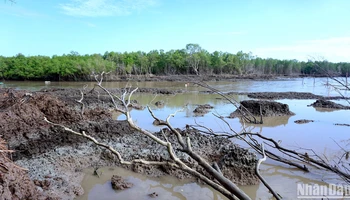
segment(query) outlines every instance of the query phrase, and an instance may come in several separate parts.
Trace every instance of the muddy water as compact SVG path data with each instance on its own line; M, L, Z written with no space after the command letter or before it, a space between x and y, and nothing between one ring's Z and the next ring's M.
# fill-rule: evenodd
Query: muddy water
M339 87L339 83L333 81L326 78L294 78L290 79L285 79L265 81L242 80L236 81L218 81L208 82L209 85L224 92L228 92L232 91L239 92L283 92L287 91L302 92L310 92L319 95L338 95L337 91L332 87L326 87L327 84ZM185 88L185 82L104 82L103 85L108 88L112 88L125 87L125 85L131 85L135 87L154 88L181 89L191 91L195 91L208 90L203 88L197 87L189 83L189 87ZM13 87L21 89L39 90L43 88L58 87L81 88L85 85L92 87L94 83L92 82L51 82L50 84L46 84L42 81L35 82L33 81L28 82L18 81L4 81L2 87Z
M99 177L93 174L93 169L87 169L84 171L86 174L82 183L83 187L87 192L83 195L75 199L78 200L83 200L88 199L95 200L106 200L123 199L130 200L153 199L148 195L154 192L158 194L159 199L180 200L191 200L193 199L208 200L216 199L215 200L227 199L218 192L207 186L196 183L190 180L179 180L173 177L150 178L121 168L111 167L106 167L98 169ZM316 179L312 179L308 174L296 170L270 164L264 164L261 168L261 172L272 187L281 194L283 195L284 199L296 199L297 188L295 184L302 183L325 185L324 182ZM248 186L241 186L239 187L253 199L273 199L271 195L261 183L260 185ZM126 181L134 184L134 186L128 189L121 191L116 191L112 189L110 179L114 175L121 175Z
M245 129L255 132L259 132L276 140L280 140L282 145L291 149L310 148L321 154L333 159L337 155L341 154L335 141L344 146L348 144L347 140L350 140L350 128L343 126L335 126L334 123L350 123L350 111L346 110L316 109L308 106L316 100L278 100L282 103L287 103L295 114L294 116L274 117L264 118L264 125L246 125ZM193 124L197 123L211 128L217 131L229 131L227 126L219 119L215 117L212 113L218 113L223 116L228 116L235 108L221 100L217 100L215 95L204 95L199 94L191 96L193 98L181 98L177 95L173 97L164 97L167 105L163 108L158 108L152 106L156 115L166 119L168 113L173 113L182 108L181 105L185 105L183 111L178 112L176 116L170 120L174 126L184 128L186 124ZM297 183L321 184L330 183L338 183L342 181L331 173L326 173L320 170L312 169L312 173L305 173L285 165L268 160L262 167L262 173L272 187L286 199L296 199ZM161 128L150 124L154 121L149 117L149 113L146 110L142 111L133 110L132 115L139 125L153 131L157 131ZM241 187L254 199L270 199L271 195L262 184L255 186L249 186ZM215 106L211 113L207 114L203 117L195 117L193 111L197 104L201 104L205 102ZM227 119L235 130L242 131L242 123L237 119ZM297 124L293 122L299 119L311 119L315 121L307 124ZM245 96L239 96L240 101L248 98ZM143 100L148 101L147 95L143 95ZM235 141L244 146L245 144L240 141ZM345 102L337 101L337 103L345 104ZM119 115L117 119L123 119Z
M292 149L309 148L332 159L341 154L336 142L344 146L349 145L350 133L350 127L333 125L337 123L342 124L350 124L350 110L317 109L307 106L316 100L278 100L279 102L288 104L295 116L264 118L264 125L246 125L244 128L253 132L259 132L264 135L281 141L281 145ZM171 121L174 126L182 128L189 124L197 124L205 125L216 131L229 131L228 127L219 119L215 117L212 113L227 116L236 109L216 95L197 93L201 90L208 90L199 87L191 86L185 88L184 83L176 82L129 82L134 86L163 88L176 90L180 89L190 91L189 93L170 95L164 95L138 94L133 97L144 105L150 105L157 117L165 119L171 113L179 111ZM91 171L87 171L83 185L87 194L80 199L133 199L134 195L138 195L136 199L148 199L147 194L155 191L166 198L160 199L221 199L216 193L202 185L174 180L169 177L161 179L150 179L143 176L118 169L110 170L105 168L103 178L98 179L91 176ZM304 79L289 79L277 81L267 81L209 82L210 85L224 92L282 92L286 91L309 92L319 95L330 96L338 96L340 91L344 96L350 96L349 93L326 86L327 78L306 78ZM315 183L320 184L341 182L337 176L313 168L309 174L269 160L262 167L261 172L273 188L286 199L296 199L296 183ZM5 82L5 86L11 86L20 89L38 90L42 88L53 87L74 87L79 88L86 84L92 85L92 83L58 83L52 82L49 86L41 82ZM122 175L135 184L135 188L120 192L112 191L108 182L110 175L116 173ZM133 119L142 127L152 131L158 131L161 127L154 126L147 110L132 110ZM255 186L248 186L240 187L254 199L270 199L271 195L261 183ZM210 113L203 116L196 116L193 112L197 104L204 104L208 103L214 106ZM244 127L238 119L226 119L236 131L241 131ZM126 83L119 83L109 82L104 85L109 88L124 87ZM304 124L297 124L293 122L299 119L311 119L315 122ZM154 102L159 100L165 101L165 106L161 108L154 106ZM239 101L249 98L244 95L236 95L235 98ZM116 114L115 119L123 119L123 117ZM348 104L344 101L335 101L337 103ZM205 196L187 196L190 195L201 195ZM234 141L243 145L241 141ZM335 85L337 83L330 82L328 83Z
M158 199L168 199L179 200L194 199L209 200L214 199L218 200L225 199L221 194L210 188L193 182L189 180L184 180L180 181L173 177L150 178L121 168L113 168L106 167L98 169L98 172L100 177L93 175L93 169L85 169L86 175L83 181L84 190L91 191L81 196L76 200L93 199L103 200L126 199L133 200L154 199L148 195L155 192L158 196ZM114 174L121 175L128 182L133 183L134 186L128 189L118 192L112 189L110 179Z

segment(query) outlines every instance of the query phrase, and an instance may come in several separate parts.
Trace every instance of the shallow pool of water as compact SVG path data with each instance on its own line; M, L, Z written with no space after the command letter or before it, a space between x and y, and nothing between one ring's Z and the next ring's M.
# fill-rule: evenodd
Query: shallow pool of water
M156 199L182 200L191 199L211 200L214 199L220 200L221 199L226 199L219 193L209 187L195 183L189 180L180 180L173 177L167 176L159 178L150 178L121 168L113 167L105 167L99 169L100 177L93 175L93 169L86 169L85 171L86 175L82 184L84 188L88 192L76 199L78 200L91 199L105 200L126 199L131 200L154 199L148 195L155 192L158 196ZM133 187L120 191L113 190L110 180L113 175L120 175L128 182L133 183Z
M296 92L310 92L319 95L329 96L330 95L338 95L339 91L348 96L349 92L335 89L340 87L339 83L336 82L327 78L285 78L287 79L269 80L258 80L260 81L250 80L224 81L216 81L206 82L211 86L223 92L279 92L293 91ZM153 82L141 82L131 81L129 82L104 82L101 84L107 88L123 88L127 85L132 85L133 87L150 88L163 88L175 90L179 90L195 91L193 92L208 90L208 89L196 86L190 83L188 87L185 87L185 82L165 82L161 81ZM51 82L47 84L43 81L4 81L2 87L13 87L19 89L39 90L43 88L63 87L64 88L82 88L85 84L92 88L95 82ZM336 87L326 86L328 85L332 85ZM338 79L342 81L342 78Z

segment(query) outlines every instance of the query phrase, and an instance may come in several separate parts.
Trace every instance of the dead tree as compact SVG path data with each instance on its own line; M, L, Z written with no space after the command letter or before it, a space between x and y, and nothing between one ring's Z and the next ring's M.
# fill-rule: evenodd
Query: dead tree
M147 107L149 112L154 119L159 121L163 125L169 128L174 135L176 136L177 142L180 146L180 151L185 153L198 163L209 175L206 175L197 171L184 162L177 156L172 143L169 141L167 136L163 133L163 138L158 137L152 133L138 126L133 120L128 108L131 102L131 97L137 90L137 88L131 90L131 88L122 91L120 96L113 94L102 85L104 72L99 76L95 76L96 82L97 82L96 86L103 90L110 98L115 110L125 115L128 123L131 128L158 143L166 148L170 158L170 160L159 162L161 161L151 161L140 159L129 161L124 160L122 155L114 148L98 140L87 133L83 132L78 132L63 125L52 122L45 118L45 121L52 125L61 127L68 132L85 138L91 141L97 145L108 150L117 156L118 160L121 164L128 165L136 164L136 163L148 165L165 165L182 170L201 180L225 196L229 199L250 199L248 195L244 193L241 189L230 180L225 177L216 166L209 163L197 153L192 150L190 137L187 135L183 135L171 125L170 118L175 116L177 112L169 115L165 120L161 120L155 116L151 108ZM83 99L84 95L81 95L81 98L76 102L83 104ZM258 168L263 160L258 163ZM279 199L278 196L275 198Z
M214 114L217 118L221 120L226 124L230 131L226 132L217 133L210 129L204 126L198 124L189 126L192 128L200 132L217 137L233 138L237 138L243 141L258 153L263 156L265 155L271 159L275 160L282 163L295 167L306 172L310 171L309 165L320 169L328 170L340 176L345 182L350 183L350 170L348 166L350 166L350 162L348 160L350 156L350 150L346 150L338 144L338 145L343 152L338 161L331 161L327 158L319 155L312 149L300 148L296 150L289 149L280 145L281 141L277 141L272 138L267 137L259 133L255 133L246 130L245 126L241 132L235 131L224 117ZM237 102L233 100L228 96L222 93L216 92L232 103L238 110ZM247 121L247 114L241 116L243 122ZM263 147L261 143L268 147L273 149L271 150ZM205 87L208 88L205 84L199 84ZM254 121L250 122L254 124Z
M350 86L348 85L347 74L345 80L343 80L340 78L339 77L339 74L336 74L332 73L327 70L326 70L319 65L320 64L315 63L315 66L316 70L326 75L327 79L327 87L331 87L336 91L346 100L349 105L350 103L349 98L345 97L343 93L340 91L350 91ZM328 78L339 84L341 86L336 86L328 83Z
M110 146L97 140L97 139L84 132L77 132L65 126L51 122L45 118L47 122L53 125L62 127L66 131L83 137L93 142L99 146L107 149L116 155L121 164L130 165L138 163L149 165L165 165L180 169L188 173L201 180L225 196L230 199L250 199L247 195L228 179L224 177L216 163L210 164L198 154L192 150L190 138L186 135L181 135L181 133L171 125L170 118L176 115L177 112L169 115L166 120L162 120L155 116L151 108L147 106L150 115L162 125L168 127L176 137L178 143L181 147L180 150L188 155L200 165L211 176L209 177L193 169L184 162L177 156L172 143L168 139L164 132L162 138L157 137L152 133L142 128L135 124L128 108L131 102L131 97L137 90L130 87L120 91L120 96L113 94L108 90L102 86L103 74L99 77L95 76L97 82L96 86L103 90L110 98L115 110L125 115L128 123L130 127L153 140L166 148L171 160L161 162L138 159L130 161L125 161L120 153ZM235 131L225 119L221 116L216 116L221 120L229 127L230 132L217 133L204 126L188 126L190 128L215 137L237 138L245 142L258 153L262 155L257 164L256 173L263 183L270 191L276 199L281 199L280 195L273 191L273 190L259 173L259 166L267 157L274 160L287 164L307 172L310 171L310 166L331 171L337 174L347 182L350 183L350 171L347 167L350 163L347 162L350 156L350 152L342 148L344 152L339 158L338 165L331 164L328 160L317 154L311 149L304 149L294 150L283 147L280 142L257 133L253 133L245 128L240 132ZM242 117L244 122L250 123L259 122L248 110ZM234 100L217 90L212 90L222 96L238 108L238 102ZM81 104L84 109L83 97L84 99L83 91L81 97L77 102ZM272 150L266 148L271 148Z

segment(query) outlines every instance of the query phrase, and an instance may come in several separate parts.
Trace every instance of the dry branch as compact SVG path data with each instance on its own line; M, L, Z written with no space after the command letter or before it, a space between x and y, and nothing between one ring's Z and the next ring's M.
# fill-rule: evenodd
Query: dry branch
M208 89L215 93L220 95L234 106L235 106L240 113L244 121L255 124L261 124L263 123L262 119L262 115L260 116L260 120L257 120L255 116L246 108L233 98L231 98L227 95L226 95L222 92L212 87L205 83L201 82L195 82L192 84L195 84ZM260 112L261 114L261 109Z
M281 198L272 188L261 175L259 171L260 166L262 162L266 161L266 157L267 159L265 152L264 146L263 144L261 145L262 153L263 157L260 159L259 159L255 170L256 172L256 173L262 182L269 190L277 200L280 200Z
M288 165L293 166L304 171L309 172L310 169L306 166L312 166L318 169L324 169L332 172L340 176L344 180L350 184L350 170L348 167L350 163L342 164L342 168L332 164L330 161L323 159L311 149L303 149L303 152L299 152L295 150L289 149L281 146L279 140L278 142L271 138L264 136L259 133L254 133L245 130L245 126L243 127L243 131L239 133L233 129L229 123L223 117L214 114L217 118L222 120L226 124L230 131L220 133L216 132L211 129L201 125L197 124L194 126L189 126L192 128L205 134L212 135L216 137L235 138L242 140L252 148L264 157L266 156L272 159ZM233 99L219 91L205 84L201 83L195 83L214 92L220 95L238 109L237 102ZM261 147L261 142L258 142L256 138L260 139L264 145L268 146L282 154L282 155L278 155L278 154ZM248 122L253 123L257 120L253 118L249 121L247 116L250 116L248 111L248 115L243 115L243 123ZM342 148L344 152L339 161L345 157L349 158L350 152ZM348 86L336 79L336 81L349 90ZM259 177L265 185L263 178L259 176ZM281 156L288 156L288 159ZM275 198L280 198L274 194ZM260 121L262 123L262 117ZM266 184L266 187L270 188ZM309 154L306 152L310 152Z
M178 111L169 115L165 121L158 119L154 114L149 106L148 107L149 112L153 118L160 121L162 126L163 125L167 126L172 132L176 136L177 142L182 148L177 150L187 153L193 160L197 161L198 165L200 166L208 172L209 176L201 173L193 169L180 159L179 158L173 148L173 144L169 142L169 141L163 133L164 140L159 138L150 132L142 128L135 124L128 109L132 95L136 92L137 88L130 91L125 88L124 92L119 96L113 94L108 90L102 86L103 76L106 73L102 73L99 79L96 74L95 79L97 83L96 86L100 88L107 93L110 98L115 110L125 115L128 123L131 128L165 147L170 157L170 160L161 162L155 161L147 161L142 159L138 159L130 161L125 161L120 153L110 146L97 140L84 132L80 133L60 124L54 123L45 118L45 121L52 125L61 127L68 132L85 138L91 141L97 145L106 149L107 149L117 156L120 163L122 164L131 165L136 163L140 163L148 165L168 165L182 170L198 178L225 196L230 199L251 199L231 181L223 176L222 173L213 167L204 159L198 154L193 151L191 147L191 142L188 136L183 137L170 123L170 118L175 116ZM81 99L76 102L83 102L83 93Z

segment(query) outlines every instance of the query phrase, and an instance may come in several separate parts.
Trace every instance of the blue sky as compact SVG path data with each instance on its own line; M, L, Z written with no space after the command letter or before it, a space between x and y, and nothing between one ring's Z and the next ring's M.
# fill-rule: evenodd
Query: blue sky
M281 59L296 59L300 60L315 59L325 59L335 62L345 61L350 62L350 0L344 0L30 0L17 0L15 4L5 1L0 2L0 55L11 56L21 53L27 56L32 55L61 55L76 51L82 54L103 53L107 51L146 51L163 49L167 51L173 49L183 49L187 43L197 43L210 52L217 50L235 53L239 51L250 52L260 57L269 57Z

